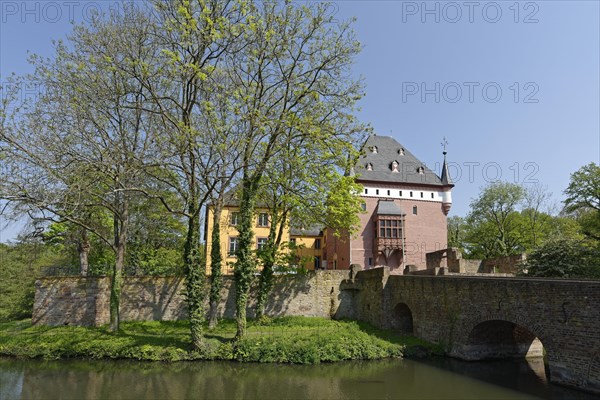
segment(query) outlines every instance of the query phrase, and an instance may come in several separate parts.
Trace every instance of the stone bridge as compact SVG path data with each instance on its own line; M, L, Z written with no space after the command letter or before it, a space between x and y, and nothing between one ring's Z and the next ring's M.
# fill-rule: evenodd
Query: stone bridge
M600 281L555 280L551 279L445 276L408 276L390 275L386 268L358 272L354 281L356 292L354 299L356 316L377 326L398 329L430 341L442 344L451 356L467 360L478 360L490 358L541 356L543 347L548 365L547 373L551 382L575 387L600 394Z

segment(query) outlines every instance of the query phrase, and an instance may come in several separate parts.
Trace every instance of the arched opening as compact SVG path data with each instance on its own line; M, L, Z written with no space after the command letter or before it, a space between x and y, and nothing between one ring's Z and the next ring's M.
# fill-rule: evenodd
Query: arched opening
M600 392L600 351L595 354L590 363L588 374L588 378L587 387L593 390Z
M473 328L469 335L467 343L463 350L468 359L475 360L498 358L514 358L537 357L543 357L544 353L542 342L531 332L526 328L511 322L500 320L491 320L480 323Z
M404 335L413 335L413 322L412 313L409 307L404 303L400 303L395 306L392 313L391 324L393 329Z

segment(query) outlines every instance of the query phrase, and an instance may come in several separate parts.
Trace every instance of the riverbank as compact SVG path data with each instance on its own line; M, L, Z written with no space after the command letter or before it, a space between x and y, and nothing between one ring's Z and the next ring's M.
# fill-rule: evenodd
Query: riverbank
M221 321L217 328L206 332L206 345L202 351L190 351L189 322L182 321L122 322L122 331L114 335L104 327L94 328L70 326L51 327L43 326L32 326L29 320L14 322L0 323L0 355L24 358L65 359L75 358L98 359L129 359L153 361L220 360L233 360L243 362L263 362L309 364L348 360L419 356L440 352L437 347L412 336L400 336L391 331L377 329L363 322L351 321L337 321L319 318L297 317L285 317L272 320L265 324L249 321L247 338L234 342L235 326L234 321Z

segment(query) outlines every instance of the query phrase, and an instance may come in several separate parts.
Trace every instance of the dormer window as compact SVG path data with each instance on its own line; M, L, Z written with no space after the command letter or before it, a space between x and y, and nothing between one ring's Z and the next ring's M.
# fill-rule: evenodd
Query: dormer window
M377 154L378 152L378 150L376 146L371 146L370 150L371 150L372 153Z
M424 174L424 167L420 166L417 170L418 173L420 174Z
M400 148L398 151L398 153L400 156L404 156L405 155L405 151L404 148Z
M367 171L372 171L373 169L373 167L372 163L368 163L366 166Z
M400 172L398 170L399 163L397 161L393 161L391 165L391 168L392 172L396 172L396 173Z

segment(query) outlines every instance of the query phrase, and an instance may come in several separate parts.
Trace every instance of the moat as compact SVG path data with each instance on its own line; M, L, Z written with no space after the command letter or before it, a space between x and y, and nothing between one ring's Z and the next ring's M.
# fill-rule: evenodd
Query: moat
M405 360L393 359L374 361L356 361L314 365L243 364L231 362L186 362L169 364L148 362L71 360L61 361L23 360L0 358L0 399L133 399L380 399L527 399L536 398L559 399L594 399L594 395L547 383L543 359L468 362L447 358L437 358L422 360Z

